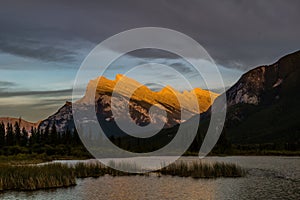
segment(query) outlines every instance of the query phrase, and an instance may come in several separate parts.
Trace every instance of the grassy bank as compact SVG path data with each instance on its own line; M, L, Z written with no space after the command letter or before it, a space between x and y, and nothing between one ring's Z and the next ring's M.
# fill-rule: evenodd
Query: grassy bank
M25 166L21 165L17 166L7 165L0 165L0 190L34 190L46 188L51 188L64 187L71 186L76 184L74 170L65 165L59 164L53 164L49 165L37 166L33 165Z
M76 185L76 178L97 177L103 176L107 174L113 176L122 176L137 175L116 170L107 167L99 163L79 163L73 166L56 163L55 164L39 165L0 165L0 191L7 190L32 190L52 188L65 187ZM234 164L220 163L205 163L198 161L186 163L184 162L177 162L155 172L153 172L159 175L168 175L185 177L202 178L232 177L240 177L244 175L244 171L238 166ZM148 173L139 175L150 175Z

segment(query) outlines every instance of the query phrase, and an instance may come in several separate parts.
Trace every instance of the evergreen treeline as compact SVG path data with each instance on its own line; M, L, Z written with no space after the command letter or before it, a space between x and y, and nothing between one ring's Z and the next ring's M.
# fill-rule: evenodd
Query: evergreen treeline
M5 124L2 121L0 124L0 155L6 155L29 154L43 154L50 155L73 156L78 156L80 157L89 155L82 144L76 129L74 131L68 130L62 133L57 131L55 124L49 125L44 129L39 129L32 127L30 132L26 131L25 127L21 128L18 122L14 124L9 123Z
M67 129L65 132L58 132L56 128L55 124L48 125L43 129L39 129L32 127L30 132L27 132L25 128L21 128L18 122L14 124L9 123L5 124L1 121L0 126L0 155L8 156L21 154L32 155L59 156L58 157L70 156L80 158L90 158L91 156L82 143L76 130L72 131ZM227 135L224 130L211 153L214 154L220 154L233 155L246 154L261 155L259 154L289 155L290 153L285 151L295 151L298 156L300 146L298 142L292 143L280 143L258 144L245 144L241 145L231 144L227 137ZM175 136L174 132L170 129L165 129L160 133L148 139L144 139L128 137L118 137L110 136L109 139L116 145L123 149L133 152L138 152L138 153L154 151L161 148L170 142ZM201 126L194 141L191 145L186 154L198 153L203 141L205 135L200 133L205 132L205 127Z

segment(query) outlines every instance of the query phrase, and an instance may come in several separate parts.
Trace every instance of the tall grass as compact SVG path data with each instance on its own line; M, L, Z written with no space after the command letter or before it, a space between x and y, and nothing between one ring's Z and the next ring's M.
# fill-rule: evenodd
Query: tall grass
M78 178L95 177L103 176L106 174L107 168L107 167L102 164L98 163L77 163L77 164L71 167L71 168L74 172L75 176Z
M116 176L124 176L135 175L137 174L125 172L113 169L114 168L107 167L104 165L100 163L77 163L77 164L73 166L74 171L77 178L96 177L107 175ZM114 164L117 165L116 163L109 163L113 166ZM130 163L126 163L126 165L130 165Z
M207 163L200 161L187 162L179 161L181 162L177 162L173 163L166 167L158 171L160 173L164 175L180 176L184 177L203 178L207 178L228 177L241 177L245 175L245 171L239 166L235 164L221 162Z
M52 164L40 165L0 165L0 190L33 190L51 188L64 187L76 185L76 178L97 177L103 176L107 174L114 176L120 176L137 175L131 173L123 172L107 167L100 163L78 163L74 165L70 165L57 163ZM244 170L240 167L234 164L222 163L218 162L214 163L205 163L200 161L186 162L180 161L182 162L176 162L166 167L154 172L160 175L167 175L187 177L200 178L232 177L240 177L245 174ZM137 167L128 163L121 163L123 165ZM149 175L149 173L139 174L142 175Z
M65 187L77 184L76 183L76 178L72 169L65 165L59 164L53 164L49 165L36 166L34 165L28 166L16 166L4 165L0 166L0 190L35 190L45 188L50 188Z
M178 161L171 164L161 169L154 172L158 174L167 175L187 177L200 178L206 178L229 177L241 177L245 175L245 171L239 166L237 164L221 162L210 162L194 161L190 162ZM79 163L72 167L74 168L76 177L80 178L91 177L97 177L102 176L106 174L114 176L135 175L139 173L131 173L119 171L112 168L107 167L102 164L98 163ZM129 169L133 170L135 169L138 171L144 171L140 169L135 165L131 163L118 163L124 169ZM117 165L117 163L110 163L111 166Z

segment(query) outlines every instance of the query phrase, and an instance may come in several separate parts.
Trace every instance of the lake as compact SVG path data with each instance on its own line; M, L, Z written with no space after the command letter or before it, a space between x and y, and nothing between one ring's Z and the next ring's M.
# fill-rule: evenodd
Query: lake
M0 193L0 199L37 199L41 200L56 199L69 200L93 199L91 200L101 199L105 200L110 199L119 200L124 199L128 200L143 199L155 200L166 199L174 200L213 199L232 199L236 200L245 199L300 199L300 157L258 156L234 156L230 157L208 157L204 160L211 161L221 161L234 163L238 164L247 170L247 176L239 178L196 179L167 176L157 177L157 175L143 176L132 176L114 177L107 175L103 177L95 178L78 179L76 186L65 188L42 190L30 192L24 192L8 191ZM181 159L187 162L198 159L197 157L184 157ZM78 161L58 161L61 162L73 163Z

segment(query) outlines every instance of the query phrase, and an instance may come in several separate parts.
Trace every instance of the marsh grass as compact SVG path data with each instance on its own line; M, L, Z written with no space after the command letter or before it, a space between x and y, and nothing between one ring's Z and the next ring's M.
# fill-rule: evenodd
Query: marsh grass
M143 174L123 172L107 167L101 163L95 162L97 163L79 163L72 165L56 163L41 165L0 165L0 191L5 190L32 190L52 188L65 187L76 185L76 178L97 177L106 175L117 176L142 175L149 176L150 173L143 173ZM162 175L168 175L185 177L202 178L233 177L242 177L245 173L243 169L235 164L217 162L213 163L207 163L199 161L187 162L179 161L154 172L160 177ZM117 163L132 169L136 168L137 166L130 163Z
M179 161L171 164L168 166L158 171L160 173L164 175L168 175L185 177L202 178L207 178L228 177L241 177L245 175L245 171L239 166L235 164L231 163L218 162L208 163L200 161L196 161L190 162Z
M137 173L133 173L125 172L113 169L114 168L107 167L104 165L100 163L78 163L73 166L75 173L75 174L77 178L96 177L107 175L116 176L122 176L137 175ZM116 163L112 161L110 163L111 166L123 165L122 166L118 166L119 168L122 167L124 168L122 169L129 169L129 168L133 170L135 165L134 165L130 163Z
M34 165L26 166L18 166L4 165L0 166L0 190L34 190L46 188L51 188L64 187L71 186L76 184L76 178L72 169L65 165L61 164L52 164L50 165L46 165L38 166Z
M103 176L106 174L107 168L103 164L97 163L78 163L70 168L73 170L76 177L79 178L96 177Z
M245 175L245 171L239 166L237 164L220 162L210 162L194 161L190 162L178 161L173 163L168 166L153 172L160 175L168 175L185 177L202 178L232 177L241 177ZM74 168L76 177L80 178L91 177L97 177L105 175L119 176L138 175L149 175L149 173L131 173L119 171L112 168L107 167L100 163L79 163L72 167ZM144 171L138 167L134 164L130 163L110 163L111 166L122 165L117 167L119 168L126 169L130 171Z

